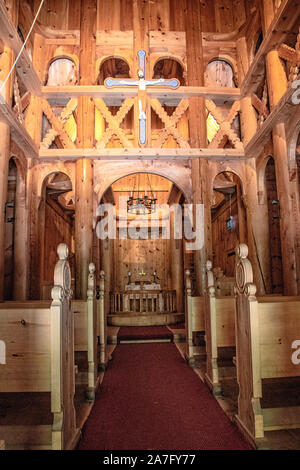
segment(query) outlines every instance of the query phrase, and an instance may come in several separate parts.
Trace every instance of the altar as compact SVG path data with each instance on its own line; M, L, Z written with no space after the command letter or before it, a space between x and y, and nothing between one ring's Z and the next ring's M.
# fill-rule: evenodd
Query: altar
M173 324L184 320L182 314L177 314L176 309L176 290L162 289L155 271L152 280L146 279L133 281L130 271L128 274L128 281L123 291L110 293L110 315L108 315L108 324L116 326L161 325ZM142 269L141 275L146 276Z

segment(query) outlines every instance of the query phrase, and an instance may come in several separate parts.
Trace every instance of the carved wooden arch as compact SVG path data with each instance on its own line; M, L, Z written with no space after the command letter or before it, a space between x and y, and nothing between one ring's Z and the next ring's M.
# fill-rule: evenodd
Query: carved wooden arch
M25 183L27 171L27 163L24 158L19 155L16 154L16 152L11 152L9 159L10 161L12 158L17 168L18 173L20 176L23 182Z
M49 167L49 165L45 165L44 169L41 164L39 170L40 170L38 186L37 191L37 196L40 200L41 199L44 186L48 178L53 174L61 173L65 175L70 179L72 186L72 190L76 189L75 188L75 173L73 174L65 166L61 168L59 165L53 165L53 168Z
M79 67L79 59L77 55L66 52L62 53L60 49L58 49L51 58L48 62L45 68L44 73L43 82L46 86L48 79L50 66L55 62L58 60L63 60L65 59L70 61L74 63L75 69L76 82L78 85Z
M204 72L205 82L207 85L207 73L206 71L209 64L215 61L223 61L227 63L232 69L233 73L233 81L236 87L238 87L238 71L237 62L235 58L228 54L224 54L220 53L219 55L213 55L206 60L204 64L205 71Z
M110 54L110 55L99 57L96 61L95 69L96 79L97 80L102 66L107 60L112 59L118 59L122 60L128 65L129 69L129 77L134 79L136 74L134 68L134 63L132 55L128 55L114 54Z
M214 183L217 176L223 173L227 172L232 173L239 178L241 185L242 196L244 200L246 198L245 187L245 183L242 176L236 169L230 167L226 167L228 168L217 169L212 176L210 183L209 194L209 198L210 204L211 206L212 200L214 187Z
M150 56L150 62L151 78L153 77L154 69L157 63L162 60L169 59L167 60L172 60L176 62L181 66L183 78L186 85L187 75L187 66L186 64L181 57L172 54L162 55L161 55L157 53L152 53Z
M116 178L112 177L108 185L103 188L99 188L100 184L95 186L95 192L97 195L99 205L103 196L110 186L121 179L131 175L145 173L156 175L166 179L175 184L185 197L185 203L191 203L191 195L188 195L186 191L182 187L182 185L169 176L168 176L162 171L152 169L148 169L146 168L142 170L133 169L135 170L126 171L120 176Z
M261 160L257 166L257 174L258 194L258 203L263 205L266 201L266 197L265 178L265 174L267 165L270 158L274 158L272 154L266 154Z

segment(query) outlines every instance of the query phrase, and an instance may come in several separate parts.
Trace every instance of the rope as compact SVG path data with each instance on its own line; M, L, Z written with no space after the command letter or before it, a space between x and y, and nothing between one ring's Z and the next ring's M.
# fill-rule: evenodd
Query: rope
M0 93L5 86L15 67L25 47L31 33L33 29L39 14L44 2L44 0L41 0L41 2L34 19L30 29L22 46L5 80L1 86L0 91Z

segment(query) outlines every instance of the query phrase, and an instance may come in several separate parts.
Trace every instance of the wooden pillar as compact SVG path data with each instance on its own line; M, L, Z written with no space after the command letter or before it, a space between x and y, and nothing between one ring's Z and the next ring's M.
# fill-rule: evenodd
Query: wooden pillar
M80 159L76 162L75 213L75 246L76 268L76 298L81 299L86 299L88 272L88 268L89 264L92 260L93 231L93 161L85 159ZM95 65L96 61L96 30L97 8L97 0L81 0L80 37L79 74L79 81L80 85L95 85L96 76ZM89 97L80 97L78 101L77 118L77 146L80 148L90 148L94 147L94 105L93 100Z
M262 217L264 213L264 207L258 204L258 192L256 162L254 158L248 159L244 166L245 168L245 176L246 186L244 189L246 196L247 234L247 243L249 247L249 257L251 260L254 272L254 277L259 295L263 295L269 290L270 284L269 248L269 240L268 233L265 225L261 223ZM241 127L242 139L245 147L257 131L257 121L254 109L251 102L251 97L246 97L241 100ZM237 39L238 69L238 73L239 83L241 84L249 68L247 46L245 37Z
M286 132L284 123L279 123L274 126L272 134L273 138L273 146L278 196L280 203L280 223L281 245L283 272L284 294L289 295L297 295L297 290L296 258L295 249L295 230L292 212L291 193L290 195L291 187L289 177L289 169L288 152L286 138ZM266 57L266 71L270 106L271 110L274 108L284 94L287 88L287 79L284 67L278 55L277 50L271 50ZM264 34L268 29L274 17L273 3L272 0L263 0L263 26Z
M201 8L200 1L186 0L186 37L187 59L187 86L204 86L203 51L202 42L201 19ZM204 239L207 246L211 228L209 204L207 200L207 195L206 180L208 172L209 164L205 159L198 159L193 159L191 163L192 167L192 190L193 204L204 204L205 215L204 226L205 233ZM190 144L192 148L207 147L206 122L206 110L204 98L199 97L189 99L189 126ZM194 258L198 293L202 294L205 288L205 273L206 251L207 247L205 245L202 249L194 252ZM194 221L195 219L195 210L194 212Z
M27 274L29 282L29 290L28 294L30 299L39 299L40 295L41 271L44 261L42 249L44 245L44 228L45 230L44 220L39 220L40 215L44 216L44 212L40 207L41 199L38 190L41 176L38 165L34 165L34 161L29 158L26 183L27 191L27 206L29 209L27 233L28 233L28 245L29 247L27 259ZM42 118L43 116L40 97L31 96L25 119L25 128L39 149L41 139L42 127ZM44 60L43 47L44 43L44 39L40 34L35 34L34 38L33 57L33 65L41 81L43 80Z
M174 226L174 221L176 218L173 211L171 205L170 210L170 254L171 268L172 290L176 290L176 306L177 312L182 313L184 312L184 306L183 302L184 292L184 287L183 270L184 266L183 259L183 239L175 239ZM181 216L178 220L182 221L182 213Z
M10 152L10 128L5 122L0 122L0 193L0 301L3 301L4 297L4 267L5 231L4 226L5 208L7 193L8 171ZM4 49L0 59L0 87L1 87L7 76L13 64L14 58L14 54L11 49L4 45ZM15 25L17 24L19 3L18 0L8 0L5 2L8 9L8 14ZM12 101L12 86L14 78L14 73L12 73L1 93L1 94L9 105Z

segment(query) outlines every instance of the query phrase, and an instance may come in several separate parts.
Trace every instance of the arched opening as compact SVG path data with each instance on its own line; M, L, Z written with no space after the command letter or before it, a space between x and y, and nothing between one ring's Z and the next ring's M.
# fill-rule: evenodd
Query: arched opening
M97 80L97 85L103 85L106 78L110 77L117 78L130 78L130 71L128 63L124 59L117 57L111 57L104 60L101 65L100 68Z
M208 351L213 343L215 350L214 355L218 372L220 387L222 391L222 396L233 403L237 403L239 389L237 379L237 373L235 365L236 350L235 321L235 265L236 259L235 248L240 243L247 243L247 223L246 212L243 201L243 193L242 182L239 176L230 171L224 171L216 176L213 183L212 205L211 209L212 229L212 246L213 252L212 267L216 299L220 299L223 307L218 310L215 327L208 321L207 332L207 345ZM209 374L212 375L211 364L211 359L207 364Z
M179 81L181 86L185 86L185 75L183 65L177 60L170 57L166 57L158 60L155 64L153 70L153 79L161 79L159 78L168 79L175 78ZM151 113L151 124L153 137L155 140L160 129L164 128L165 124L161 120L152 108ZM189 139L187 114L185 112L178 123L177 128L184 139L187 140ZM178 103L173 106L172 100L162 102L164 109L170 117L174 112ZM173 136L169 136L164 143L162 147L169 148L176 148L180 146L176 141Z
M185 86L184 71L183 67L177 59L169 58L163 58L158 60L155 64L153 70L153 79L157 79L162 78L166 79L177 78L179 81L181 86Z
M69 58L61 57L53 60L49 67L45 84L48 86L58 86L77 85L77 72L75 63ZM64 123L64 129L72 141L75 142L77 135L77 124L73 112ZM47 136L52 126L52 125L47 116L43 113L42 126L42 140ZM51 141L49 148L55 149L64 147L60 140L59 136L55 136ZM52 110L57 117L62 113L64 106L52 106Z
M130 67L126 60L120 57L109 57L101 63L97 80L97 85L103 85L106 78L112 77L113 78L130 78ZM95 110L95 135L96 141L100 141L103 134L108 126L106 121L99 110L96 105ZM132 128L133 130L133 119L134 113L132 107L120 124L120 128L127 130L129 134ZM114 99L105 101L108 107L110 112L113 116L116 115L120 108L122 102L118 102ZM115 134L110 139L106 146L108 148L113 147L122 147L120 140Z
M278 199L275 168L275 163L273 157L270 157L267 163L265 171L265 183L267 200L269 233L270 234L269 245L269 250L271 281L271 293L276 293L280 294L283 293L283 275L282 260L281 247L280 224L280 204Z
M157 324L173 323L184 320L183 291L184 255L183 239L174 239L174 228L177 222L182 220L181 207L185 200L183 193L174 183L163 177L149 173L142 172L128 175L117 180L103 194L99 208L103 204L110 204L114 206L116 225L116 236L114 240L108 238L100 240L101 268L106 272L106 306L109 324L120 327L120 317L122 313L122 325L146 324L151 321ZM156 201L152 211L137 212L131 208L137 208L137 203L143 204L151 199ZM172 210L179 211L175 219ZM108 292L112 293L109 301ZM99 219L99 223L103 220L105 216Z
M5 208L5 269L4 290L5 300L13 300L14 257L15 229L16 196L17 186L17 167L12 157L9 161L8 183L7 188L7 198Z
M238 243L247 243L247 225L246 212L243 201L242 194L242 184L240 178L232 172L226 171L217 175L213 184L213 191L211 211L212 225L212 236L213 258L212 260L214 269L219 271L219 273L228 278L233 280L235 272L235 248Z
M233 68L226 60L222 59L215 59L210 61L206 68L206 78L207 86L216 87L228 87L232 88L236 87Z
M230 63L223 59L214 59L207 64L205 76L205 85L211 87L226 87L235 88L237 85L234 70ZM219 124L214 118L211 113L208 113L207 120L207 133L208 141L211 142L221 126ZM218 106L222 110L223 116L227 115L233 103L227 103L215 101ZM232 127L239 137L241 138L239 113L232 122ZM225 136L220 146L225 148L233 146L228 142L228 138Z
M73 60L69 58L65 57L61 57L53 59L49 66L45 86L59 86L76 85L77 81L77 75L76 66Z
M75 200L71 181L68 176L63 173L57 172L47 176L43 183L41 199L39 207L39 229L40 277L40 299L51 299L51 289L53 286L53 278L54 268L57 261L57 246L61 243L66 243L70 251L70 256L69 258L73 283L75 276L75 253L74 233Z

